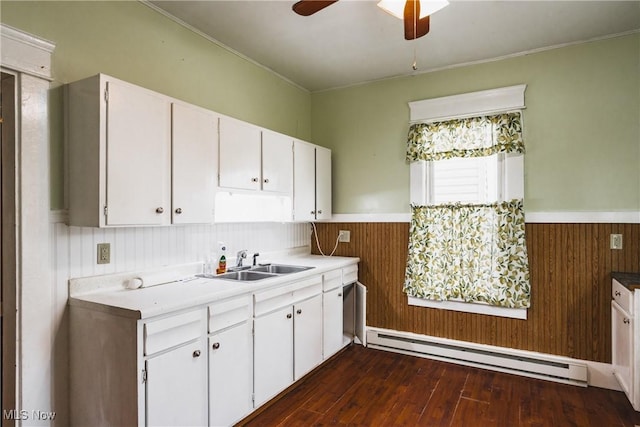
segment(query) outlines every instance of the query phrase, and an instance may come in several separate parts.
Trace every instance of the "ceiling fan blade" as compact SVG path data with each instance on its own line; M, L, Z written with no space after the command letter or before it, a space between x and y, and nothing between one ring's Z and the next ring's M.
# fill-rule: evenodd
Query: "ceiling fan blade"
M292 6L293 11L298 14L304 16L308 16L313 14L325 8L338 1L339 0L300 0Z
M405 40L413 40L426 35L429 31L429 23L430 25L429 15L423 18L419 18L420 14L420 0L407 0L405 4L404 13L404 24Z

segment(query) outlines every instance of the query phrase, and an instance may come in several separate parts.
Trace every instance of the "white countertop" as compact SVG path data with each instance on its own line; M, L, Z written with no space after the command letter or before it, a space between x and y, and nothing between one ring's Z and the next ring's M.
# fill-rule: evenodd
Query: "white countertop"
M71 291L70 305L137 319L142 319L210 303L238 295L269 289L300 280L331 270L359 263L359 258L345 257L326 257L315 255L302 255L300 256L287 256L280 259L271 259L272 263L315 267L306 271L255 281L246 282L231 280L196 278L192 274L185 276L185 280L134 290L126 289L123 284L123 279L133 275L122 274L92 278L72 279L71 288L77 288L85 283L100 282L95 291L83 293Z

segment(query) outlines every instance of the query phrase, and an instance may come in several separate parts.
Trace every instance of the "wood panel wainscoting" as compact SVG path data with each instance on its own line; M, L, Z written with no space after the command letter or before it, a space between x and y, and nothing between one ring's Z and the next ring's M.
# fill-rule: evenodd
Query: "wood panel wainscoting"
M636 272L640 270L640 224L580 223L526 223L526 233L530 270L532 298L527 320L522 320L412 306L407 306L407 297L402 291L407 253L409 223L316 223L320 247L328 254L335 243L339 230L350 230L350 243L340 243L335 255L360 257L359 280L368 287L367 302L367 326L371 326L472 342L539 352L604 363L611 363L611 271ZM609 248L611 233L623 235L623 250L613 250ZM312 236L312 253L319 253Z

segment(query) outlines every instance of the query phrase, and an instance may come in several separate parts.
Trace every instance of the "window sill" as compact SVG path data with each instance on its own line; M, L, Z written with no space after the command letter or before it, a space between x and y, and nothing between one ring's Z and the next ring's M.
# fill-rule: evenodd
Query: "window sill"
M408 297L408 305L448 310L487 315L525 320L527 319L527 308L517 309L492 306L482 303L468 303L460 301L435 301L412 297Z

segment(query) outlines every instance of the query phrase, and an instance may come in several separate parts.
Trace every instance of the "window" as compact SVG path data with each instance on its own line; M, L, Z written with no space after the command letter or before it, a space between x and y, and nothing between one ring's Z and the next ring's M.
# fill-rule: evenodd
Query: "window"
M407 158L411 165L411 189L412 219L404 291L408 294L409 304L525 318L530 296L528 264L524 231L523 192L524 188L524 169L521 113L513 108L524 108L524 86L470 94L411 103L412 120L418 122L411 125L408 139ZM477 99L483 99L481 107L487 109L486 97L498 99L500 105L488 114L473 115L472 108L479 108ZM444 111L454 117L435 119L427 115ZM415 117L416 110L420 114L427 117ZM455 118L456 109L462 118Z

